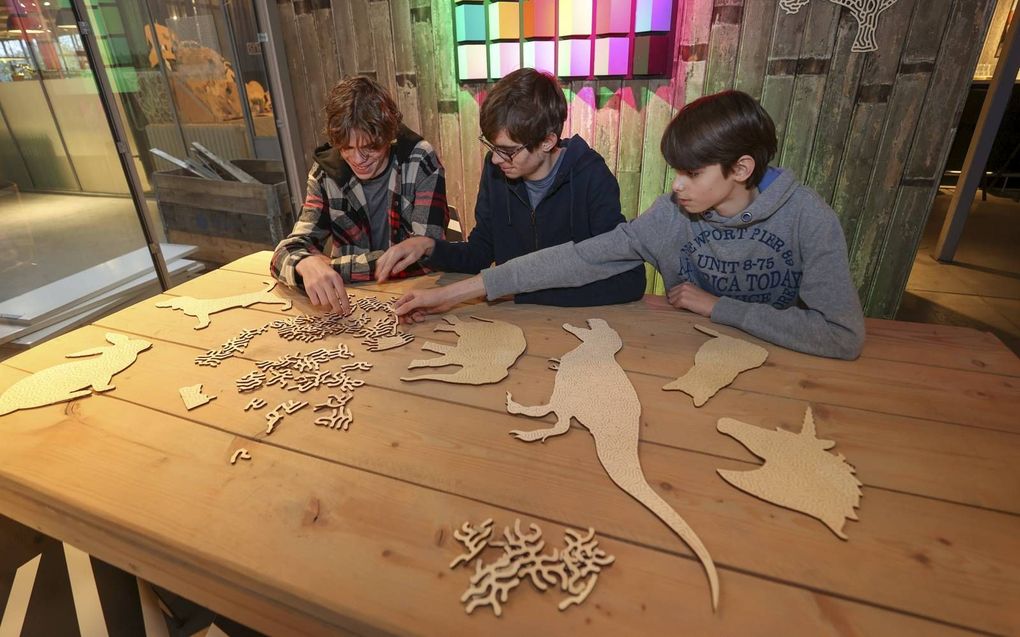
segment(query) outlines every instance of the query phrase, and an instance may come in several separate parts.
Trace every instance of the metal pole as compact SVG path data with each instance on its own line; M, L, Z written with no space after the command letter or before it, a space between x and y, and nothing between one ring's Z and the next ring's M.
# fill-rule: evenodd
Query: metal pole
M296 112L286 59L282 51L283 41L279 13L276 0L254 0L260 41L264 40L262 48L270 85L273 107L284 164L293 213L297 214L303 201L306 187L305 176L307 169L304 164L299 135L296 124L292 120Z
M125 175L149 252L163 292L171 287L170 276L159 245L150 227L147 212L147 206L121 119L121 115L102 61L94 34L87 19L87 13L82 0L71 0L72 6L88 60L97 84L104 110Z
M1005 111L1008 105L1020 64L1020 40L1017 36L1020 25L1020 15L1014 15L1007 33L1003 52L1000 57L985 99L967 155L935 249L932 256L943 263L953 261L975 193L984 173L989 155Z

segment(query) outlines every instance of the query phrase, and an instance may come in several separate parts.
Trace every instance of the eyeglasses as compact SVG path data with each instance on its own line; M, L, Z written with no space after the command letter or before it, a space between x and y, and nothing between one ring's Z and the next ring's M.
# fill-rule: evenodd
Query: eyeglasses
M526 148L525 144L511 150L500 148L494 145L484 138L484 135L480 135L478 139L483 145L506 161L511 163L516 155Z

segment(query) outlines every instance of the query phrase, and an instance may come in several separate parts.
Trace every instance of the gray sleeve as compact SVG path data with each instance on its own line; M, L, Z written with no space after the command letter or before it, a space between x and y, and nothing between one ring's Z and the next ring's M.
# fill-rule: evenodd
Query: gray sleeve
M799 236L803 270L797 305L782 310L763 303L750 303L729 298L719 298L710 317L713 322L733 326L762 339L790 349L815 355L852 360L860 355L865 335L863 315L857 291L850 277L845 238L835 214L826 206L823 214L808 214L801 217Z
M665 221L656 206L630 222L621 224L612 230L578 243L565 243L515 258L500 265L483 270L482 275L488 299L553 288L577 287L625 272L646 261L657 267L653 240L666 234L658 227Z

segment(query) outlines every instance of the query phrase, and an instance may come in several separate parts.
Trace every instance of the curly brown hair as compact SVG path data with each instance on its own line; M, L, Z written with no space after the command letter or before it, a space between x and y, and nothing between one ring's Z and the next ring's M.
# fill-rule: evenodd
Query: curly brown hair
M328 96L324 110L326 122L324 132L330 143L335 146L346 146L353 130L361 131L371 139L371 145L375 147L388 144L395 138L402 120L402 115L393 99L383 87L366 76L346 78L332 88Z

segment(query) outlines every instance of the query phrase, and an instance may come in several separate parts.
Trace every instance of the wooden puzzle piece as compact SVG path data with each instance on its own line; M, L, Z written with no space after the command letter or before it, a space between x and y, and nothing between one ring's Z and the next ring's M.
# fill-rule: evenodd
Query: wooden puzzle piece
M728 418L719 419L717 426L718 431L730 435L765 462L760 468L749 471L718 470L719 475L733 486L766 501L806 514L820 520L840 539L848 539L843 530L846 519L857 520L855 508L859 506L862 484L854 475L855 471L842 455L826 452L835 445L834 441L817 438L812 409L807 407L801 432L793 433L780 428L773 431Z
M701 325L694 325L699 331L714 337L701 346L695 356L695 365L683 376L665 385L662 390L675 390L682 391L693 397L695 407L701 407L722 388L730 384L741 372L761 366L768 356L768 351L764 348L744 340L728 336Z
M258 410L266 406L268 404L265 400L255 397L245 406L244 411L248 411L253 409Z
M449 566L452 570L462 563L471 562L487 545L492 533L493 520L489 517L477 527L473 527L468 521L464 522L461 528L453 533L455 539L465 546L466 552L460 555L451 562Z
M347 407L337 408L332 410L330 416L322 416L313 421L316 426L324 426L331 429L347 431L350 425L353 421L353 416Z
M0 416L22 409L27 409L71 400L91 395L92 391L103 392L115 389L111 378L135 362L138 354L152 346L148 340L136 339L114 333L106 333L105 338L111 345L98 347L67 355L68 358L81 358L81 360L59 364L39 371L16 382L0 395Z
M554 412L558 420L552 427L531 431L511 431L516 438L529 442L567 433L572 417L587 428L594 438L598 457L612 481L650 510L690 547L701 562L709 579L713 608L718 606L718 577L712 558L697 535L680 515L649 486L643 474L638 455L639 426L641 406L635 389L614 357L623 345L618 333L602 319L588 319L589 329L564 324L563 328L581 340L581 345L559 358L552 397L547 405L528 407L515 403L507 391L507 409L509 413L539 418Z
M217 397L204 394L201 390L202 383L191 386L181 387L179 393L186 407L189 411L193 409L206 404Z
M252 456L248 450L244 448L238 448L232 455L230 460L230 464L233 465L240 459L245 460L251 460Z
M479 385L499 382L508 376L510 368L527 348L523 331L516 325L502 321L486 319L472 316L473 322L463 322L456 316L451 314L443 317L448 325L438 325L434 331L447 331L456 333L460 338L455 346L426 342L421 349L442 355L431 359L414 360L408 365L408 369L456 365L462 368L451 374L430 374L400 378L404 381L433 380L453 383Z
M185 296L166 301L157 302L156 307L180 310L186 314L197 318L198 322L194 329L203 329L210 324L210 315L229 309L240 307L247 307L259 303L284 305L283 310L289 310L292 306L292 301L269 293L276 285L276 281L264 281L266 288L262 291L225 297L206 299Z
M408 344L414 340L414 336L404 332L399 332L393 335L378 337L370 337L363 342L367 350L373 352L383 351L403 346Z
M519 517L511 528L505 527L502 541L488 540L491 529L486 528L492 521L487 519L478 529L472 529L468 523L463 525L464 533L454 535L468 550L467 554L460 556L451 563L451 568L471 559L461 560L467 555L477 556L486 545L501 548L504 552L497 560L486 565L481 559L477 560L475 573L470 579L470 586L461 597L468 615L478 606L489 606L496 616L501 616L503 603L507 601L509 593L526 579L541 591L547 591L550 585L557 587L571 595L557 606L562 611L574 604L581 604L593 590L602 567L612 564L616 559L597 546L594 529L589 528L586 536L573 529L565 529L565 548L561 551L554 549L551 555L541 552L545 545L541 529L534 524L530 524L531 533L523 533Z

